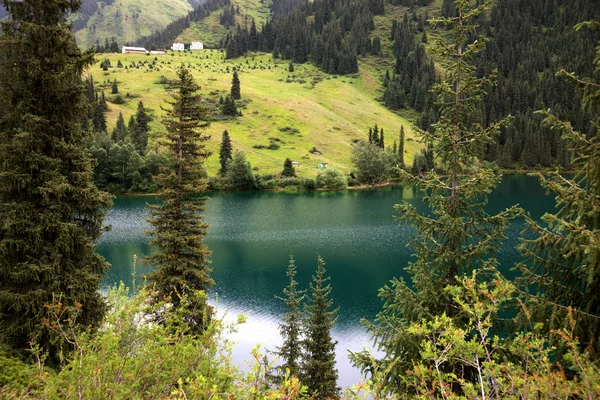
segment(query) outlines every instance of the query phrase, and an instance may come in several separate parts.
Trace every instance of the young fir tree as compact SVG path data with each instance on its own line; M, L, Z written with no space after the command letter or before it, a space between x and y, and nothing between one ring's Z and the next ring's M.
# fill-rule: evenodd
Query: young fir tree
M398 149L399 163L402 168L406 167L405 166L404 152L405 152L404 148L405 142L405 137L404 128L405 127L401 126L399 141Z
M591 118L590 122L594 129L593 134L587 136L575 131L570 123L564 122L548 112L544 112L547 124L553 129L561 132L574 156L573 164L578 166L578 172L570 178L555 172L546 177L540 175L541 184L550 192L554 193L557 202L558 212L554 214L548 213L543 216L541 224L526 216L529 234L520 247L526 261L518 265L524 276L524 287L532 294L531 301L535 319L544 322L546 330L561 329L570 311L577 323L575 332L584 351L588 351L593 360L600 359L600 281L600 85L600 45L596 49L595 69L596 79L582 79L563 70L559 73L574 81L583 93L583 108ZM595 21L577 25L577 30L585 26L600 28L600 22Z
M124 118L121 112L120 111L117 121L116 125L112 133L112 137L113 141L117 143L124 140L128 133L127 127L126 127L125 123Z
M240 82L238 74L236 70L234 70L233 73L232 83L231 90L231 98L235 100L237 100L241 99L241 95Z
M332 398L338 398L340 394L340 389L337 385L338 372L335 366L335 347L337 343L332 340L330 332L336 321L339 308L332 309L333 301L330 297L331 287L328 282L330 278L325 276L324 260L319 257L316 275L313 275L308 299L309 303L305 307L305 319L303 323L304 337L303 345L304 349L302 361L302 380L311 393L317 393L319 399Z
M222 136L222 138L219 155L220 163L220 172L221 176L226 176L230 164L232 160L232 145L230 137L227 130L224 130Z
M223 115L230 116L237 116L237 108L235 102L235 101L232 97L228 96L226 96L222 107L222 111Z
M468 319L445 290L447 286L456 284L457 277L470 275L473 270L493 272L496 265L493 255L499 248L510 220L520 213L517 207L512 207L495 215L488 214L483 207L486 197L499 181L500 176L489 169L480 167L476 157L482 147L494 141L504 121L490 124L489 128L482 128L471 116L478 106L483 87L490 79L475 77L475 69L466 61L482 48L483 40L468 44L468 34L476 28L469 21L480 15L486 5L470 8L468 0L457 0L458 17L440 20L435 23L451 26L453 42L439 41L434 47L442 58L448 60L446 76L443 82L434 86L441 109L440 120L431 132L421 131L423 141L439 158L439 162L446 173L440 176L432 169L421 179L401 170L402 177L420 189L431 211L421 215L414 206L406 202L395 207L401 213L399 220L414 226L419 234L409 243L415 252L416 261L410 262L406 270L412 279L412 286L397 278L379 292L385 305L374 322L365 322L383 355L373 367L372 356L364 352L352 355L354 363L365 371L370 370L386 371L385 391L403 396L410 389L402 384L400 378L421 361L424 353L419 340L407 329L423 321L432 321L443 315L450 317L460 326L466 326ZM472 368L455 360L446 364L443 373L455 373L469 382L476 379ZM479 273L479 280L491 275Z
M114 94L118 94L119 92L117 81L116 79L115 79L112 84L111 89L111 93Z
M282 169L281 175L285 177L292 177L296 176L296 172L293 166L291 159L287 158L284 162L283 171Z
M152 119L148 114L148 109L144 108L143 102L140 101L135 115L136 125L136 131L130 131L132 136L132 140L137 149L140 154L144 154L148 143L148 134L150 130L149 123Z
M187 314L186 320L192 333L202 333L210 320L211 310L205 303L205 298L197 298L194 294L198 291L208 291L215 283L210 276L209 257L210 253L204 242L209 227L201 213L206 210L206 197L197 195L207 190L207 180L203 177L203 163L210 154L204 144L210 137L202 133L211 123L206 122L208 112L200 101L199 88L189 70L182 68L177 71L179 92L172 95L173 101L168 102L172 107L162 121L167 130L165 143L168 147L170 161L156 178L161 204L150 205L151 243L158 250L145 260L156 267L156 271L149 274L149 284L158 300L169 299L174 307ZM180 300L183 296L187 300L184 305Z
M289 284L283 291L284 297L276 297L284 302L287 308L280 324L279 322L279 328L283 341L282 346L277 348L276 354L283 362L280 367L281 375L285 374L287 369L294 376L301 377L301 367L300 363L302 354L302 320L301 305L305 295L303 290L298 290L298 283L295 279L296 273L296 268L294 260L290 255L290 260L286 275L289 277Z
M2 342L20 351L36 344L55 362L59 359L59 352L71 346L45 324L53 300L59 301L65 310L78 310L77 322L84 327L96 327L101 323L106 307L98 288L108 263L95 252L95 241L101 236L103 219L111 205L110 196L94 187L92 163L85 150L86 137L80 126L81 115L86 113L82 72L93 63L93 51L81 52L75 43L71 32L72 26L65 16L77 11L80 2L57 0L1 0L9 16L1 23L0 70L0 107L2 114L0 125L0 271L0 335ZM66 312L62 317L67 318L71 313Z

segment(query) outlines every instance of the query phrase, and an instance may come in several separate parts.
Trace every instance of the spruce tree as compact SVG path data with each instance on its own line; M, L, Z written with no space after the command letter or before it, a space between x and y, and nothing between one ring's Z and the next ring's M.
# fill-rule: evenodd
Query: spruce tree
M116 125L112 133L112 137L113 141L117 143L124 140L128 133L127 128L125 124L124 118L122 113L120 111L117 121Z
M404 128L405 127L401 126L399 142L398 149L399 163L402 168L406 167L405 166L404 152L405 152L404 148L405 142L405 137Z
M211 308L206 305L205 297L196 297L196 291L207 291L215 284L210 275L209 251L204 241L209 228L202 214L206 209L206 197L197 195L207 190L207 180L203 177L203 163L210 154L206 149L205 142L210 138L201 131L209 126L207 109L201 103L200 89L189 70L182 68L177 71L179 92L172 95L173 100L167 103L171 105L162 121L167 130L166 141L169 151L169 162L155 179L159 189L160 204L150 205L151 243L158 250L145 260L156 267L156 270L148 275L150 287L158 300L169 299L173 306L186 314L186 320L192 333L202 333L209 322L212 313ZM182 297L187 302L181 303Z
M240 82L238 74L236 70L234 70L233 74L231 90L231 98L235 100L237 100L241 99L241 95Z
M339 308L333 309L333 301L330 297L331 289L329 282L330 278L325 276L324 260L319 256L316 274L312 276L312 281L309 286L310 290L308 303L305 307L304 336L303 345L304 349L302 363L302 380L311 393L317 393L318 399L333 398L339 398L341 389L337 386L338 372L335 366L335 347L337 343L331 337L331 330L337 319Z
M81 115L85 113L85 89L81 78L83 71L93 63L93 51L80 52L71 33L72 26L65 16L77 11L80 2L57 0L1 0L8 13L7 19L1 22L0 55L0 107L2 114L0 125L0 336L4 343L19 351L37 344L53 363L58 361L60 351L71 346L43 322L49 315L49 306L56 300L67 311L62 318L72 315L71 310L78 310L77 321L83 327L97 327L101 323L106 307L99 290L102 277L108 265L95 251L95 241L101 236L103 219L111 205L110 196L93 186L93 165L84 147L87 139L81 128Z
M232 160L232 146L230 137L227 130L224 130L222 136L222 138L219 155L220 163L221 167L220 168L220 172L221 176L225 176L227 174L228 168Z
M287 158L284 162L283 171L282 169L281 175L285 177L291 177L296 176L296 173L292 163L291 159Z
M431 131L419 132L429 152L433 149L446 173L439 176L432 168L423 178L415 177L405 171L401 171L402 178L420 189L430 210L422 214L408 202L394 206L400 214L399 221L413 225L418 235L409 243L415 252L415 261L409 263L406 269L412 280L412 286L397 278L379 291L384 304L375 321L365 323L383 355L375 364L380 371L387 371L384 391L405 397L410 388L403 386L401 377L413 368L414 363L425 362L422 345L409 330L412 325L434 320L443 315L453 318L458 327L466 327L468 319L445 290L447 286L456 284L457 277L468 276L475 270L481 270L478 276L481 280L493 275L497 263L493 256L498 250L510 220L519 214L519 208L512 207L492 216L484 210L485 198L498 183L500 176L490 169L480 167L476 157L482 147L494 140L506 120L490 124L488 128L483 128L471 117L479 102L483 87L491 79L475 77L475 69L466 62L482 48L484 41L468 42L468 36L475 28L470 21L480 15L486 5L470 8L468 0L457 0L458 16L433 22L452 26L452 42L439 41L434 47L440 57L448 61L445 80L434 86L441 108L440 120ZM475 378L470 368L453 359L442 373L454 373L468 382ZM365 371L374 369L371 355L363 352L351 355L354 363Z
M289 266L286 273L289 278L289 284L283 291L284 297L276 297L285 303L286 307L286 312L279 324L279 328L283 341L282 346L277 348L276 354L283 362L280 367L281 375L285 374L287 369L294 376L300 377L301 375L302 338L302 320L301 305L305 295L305 291L298 289L298 283L295 279L296 273L296 268L293 256L290 256Z
M573 163L579 167L574 177L566 177L557 172L551 173L546 177L540 174L541 185L556 197L558 212L546 213L541 224L526 216L528 239L523 240L520 248L526 260L518 266L524 277L523 287L525 291L531 293L530 302L535 320L543 322L546 330L561 329L570 312L576 321L576 333L582 350L587 351L593 360L600 359L600 285L600 89L600 45L596 49L595 70L596 78L583 79L561 69L560 74L575 82L583 94L583 108L588 114L595 132L589 136L576 131L570 123L562 121L549 112L544 112L546 124L561 134L574 158ZM600 22L595 21L577 25L578 29L585 26L600 28Z
M145 153L148 142L149 123L152 118L148 114L148 110L144 106L140 100L135 116L136 126L136 131L129 130L134 144L139 153L143 155Z
M114 94L118 94L119 92L117 81L116 79L115 79L112 84L111 89L111 93Z

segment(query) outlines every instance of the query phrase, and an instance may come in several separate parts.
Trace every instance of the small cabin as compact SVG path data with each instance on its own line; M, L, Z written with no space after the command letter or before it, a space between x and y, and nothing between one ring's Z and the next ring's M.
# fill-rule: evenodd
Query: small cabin
M148 52L145 48L139 47L135 47L123 46L122 49L122 53L134 53L147 54Z
M190 46L190 50L202 50L203 48L203 43L201 42L192 42Z
M292 161L292 166L294 166L300 168L301 163L296 161Z
M171 49L175 51L184 51L185 49L185 47L184 43L173 43Z
M150 51L150 54L155 55L163 55L166 53L163 51Z

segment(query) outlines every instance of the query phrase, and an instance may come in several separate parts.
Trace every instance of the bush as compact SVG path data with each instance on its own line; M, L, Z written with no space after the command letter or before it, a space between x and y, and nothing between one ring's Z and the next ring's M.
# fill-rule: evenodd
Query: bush
M319 173L316 180L316 185L318 188L322 188L340 190L346 189L348 186L348 182L346 177L343 173L338 170L334 168L329 168L324 171Z

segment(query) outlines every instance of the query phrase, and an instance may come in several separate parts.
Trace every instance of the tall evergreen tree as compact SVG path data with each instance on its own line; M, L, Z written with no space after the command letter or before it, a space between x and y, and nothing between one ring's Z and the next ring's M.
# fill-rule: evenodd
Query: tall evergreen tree
M302 362L303 382L312 393L317 393L319 399L332 398L338 398L341 390L337 386L338 372L335 366L335 347L337 343L331 337L330 332L336 321L339 308L333 309L333 301L330 297L331 289L329 282L330 278L325 276L324 260L319 257L316 273L312 278L308 300L305 310L304 333L305 337L303 343L304 350Z
M111 93L114 94L118 94L119 92L117 81L116 79L115 79L112 84L111 89Z
M144 106L142 102L140 101L135 115L136 129L132 131L130 128L130 133L134 144L139 153L143 155L145 153L148 142L149 123L152 118L148 114L148 110Z
M425 362L420 340L416 340L409 328L424 321L433 321L444 314L453 319L459 327L469 322L444 289L449 285L455 285L457 277L469 275L475 270L495 272L496 260L492 257L498 250L510 220L520 213L517 207L513 207L491 216L484 210L485 198L496 185L501 177L489 169L479 167L476 158L483 146L494 141L505 121L493 123L486 130L473 121L472 115L479 101L483 86L490 79L476 78L474 68L466 62L483 47L483 41L469 43L468 34L476 28L469 22L482 13L485 6L470 8L468 0L457 0L458 17L436 21L451 26L453 42L438 42L435 48L440 56L449 61L445 80L434 87L442 107L440 120L431 132L421 131L424 144L433 149L446 173L440 176L432 169L425 177L419 178L401 170L402 177L422 191L431 211L421 215L414 206L406 202L395 207L401 213L399 220L414 226L419 234L409 243L415 251L416 260L409 263L406 271L412 278L412 286L397 278L379 292L385 306L373 323L366 322L368 329L384 355L376 363L379 369L386 372L385 391L403 396L411 389L402 385L400 377L413 368L414 362ZM478 383L469 366L455 360L447 364L443 373L455 373L469 382ZM365 371L373 369L372 356L363 352L352 356L355 363ZM482 281L488 274L480 271L479 276Z
M85 327L97 327L103 319L105 304L98 290L107 264L96 252L94 242L101 236L103 219L112 203L108 194L101 192L93 185L92 164L84 148L85 136L80 124L82 114L86 113L84 98L85 90L81 78L83 71L93 63L93 51L81 52L76 45L71 32L72 27L66 16L78 10L80 2L60 0L2 0L9 17L1 23L0 55L0 213L0 336L4 343L21 350L36 344L49 355L49 360L57 362L60 350L70 346L42 322L49 317L49 306L55 299L67 310L78 310L78 322Z
M405 142L405 137L404 128L405 127L401 126L399 142L398 149L399 163L402 168L406 167L405 166L404 152L405 152L404 148Z
M291 177L296 176L296 172L293 166L291 159L287 158L284 162L283 171L282 169L281 175L285 177Z
M220 173L223 177L227 174L228 168L232 160L232 146L230 137L227 130L224 130L222 136L222 138L219 155L220 163L221 167L220 168Z
M594 129L594 134L585 135L575 131L572 125L547 112L545 122L555 130L561 133L574 157L574 164L578 166L578 171L571 179L557 172L539 177L543 186L555 195L559 211L555 214L548 213L543 216L543 223L539 224L530 217L526 217L530 239L524 240L520 248L526 260L519 265L525 280L524 287L532 293L531 302L535 319L542 321L546 330L561 329L568 313L572 312L576 322L576 335L583 350L587 351L593 360L600 360L600 291L600 194L600 80L600 47L598 45L595 62L595 79L582 79L563 70L559 73L576 82L583 94L583 108L591 118L590 122ZM578 29L584 26L600 28L600 22L595 21L577 25Z
M283 363L279 366L283 375L288 369L290 374L299 377L301 376L302 336L302 320L301 305L305 295L305 291L298 289L298 283L295 279L296 273L296 268L293 256L290 256L290 260L286 275L289 277L289 284L283 291L284 297L276 297L285 303L286 307L286 312L279 324L279 328L283 341L282 346L277 348L276 353Z
M241 95L240 82L238 74L236 70L234 70L233 74L231 90L231 98L235 100L237 100L241 99Z
M112 138L115 143L119 142L124 140L128 133L127 127L125 124L124 118L122 113L120 111L117 121L116 125L112 133Z
M207 291L215 284L210 275L211 271L209 257L210 253L204 242L209 227L201 213L206 210L206 198L197 195L207 190L207 180L203 177L203 163L210 154L206 148L205 143L210 137L202 133L210 124L207 120L208 112L202 104L198 86L189 70L182 68L177 71L179 92L172 95L174 101L169 101L171 108L163 119L163 123L167 130L166 141L169 151L170 162L156 179L159 189L160 204L150 205L151 242L158 250L145 260L158 269L149 275L149 284L159 300L169 298L172 305L185 313L191 333L200 333L206 328L212 313L211 308L206 305L205 298L195 296L196 291ZM183 297L187 301L183 305L181 301Z

